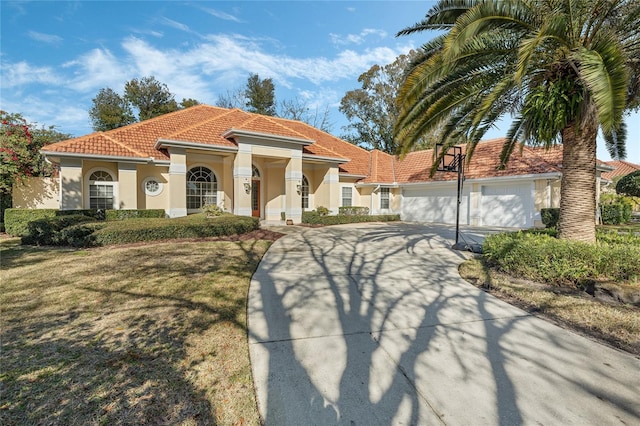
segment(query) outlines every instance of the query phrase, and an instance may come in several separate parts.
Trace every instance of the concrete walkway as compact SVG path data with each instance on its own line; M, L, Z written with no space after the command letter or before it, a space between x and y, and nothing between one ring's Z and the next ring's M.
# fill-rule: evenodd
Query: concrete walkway
M540 320L473 287L460 278L456 268L466 255L450 250L453 228L402 224L367 224L309 229L281 238L270 248L253 277L250 288L248 315L251 360L260 413L267 425L402 425L499 425L540 424L549 425L585 425L640 424L640 360Z

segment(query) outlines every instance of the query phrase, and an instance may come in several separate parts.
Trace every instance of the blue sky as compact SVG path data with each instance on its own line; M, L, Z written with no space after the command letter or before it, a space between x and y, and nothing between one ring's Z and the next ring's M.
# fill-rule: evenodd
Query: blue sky
M425 33L396 39L397 31L420 20L434 2L427 1L75 1L2 1L0 5L1 21L1 63L0 108L10 112L20 112L30 121L56 126L58 130L78 136L91 132L88 114L92 99L101 88L109 87L121 93L125 82L131 79L152 75L167 85L178 101L187 98L214 105L219 95L244 87L248 76L252 73L275 80L277 101L298 98L312 107L331 107L332 133L339 135L347 121L337 109L344 92L359 87L357 77L373 65L390 63L399 55L419 46L431 36ZM628 160L640 164L640 115L629 116ZM502 128L491 131L486 137L502 137L508 126L506 122ZM609 155L600 146L597 157L608 161Z

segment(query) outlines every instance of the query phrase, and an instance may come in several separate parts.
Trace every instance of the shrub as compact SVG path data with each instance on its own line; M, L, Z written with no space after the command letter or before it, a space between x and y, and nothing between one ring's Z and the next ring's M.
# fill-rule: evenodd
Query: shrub
M483 245L484 257L490 264L511 275L562 286L581 287L585 281L601 279L620 281L635 279L640 275L640 237L632 236L613 237L611 234L603 238L600 232L598 244L587 244L575 241L561 240L542 233L518 232L516 233L498 234L487 237Z
M42 209L7 209L5 212L5 221L6 231L9 235L16 236L23 236L28 235L29 231L28 226L29 222L41 219L69 215L83 215L98 220L104 219L103 212L94 209L72 210Z
M600 207L602 223L608 225L616 225L630 222L631 218L631 214L633 207L633 201L628 197L623 196L611 193L602 193L600 199Z
M339 215L368 215L369 213L369 208L367 207L349 206L345 206L347 207L339 207Z
M222 208L215 204L209 204L202 207L202 211L205 215L205 216L209 218L221 216L221 215L225 214L224 210Z
M558 208L541 208L541 219L546 228L555 228L557 225L559 219L560 209Z
M75 215L64 215L45 218L32 221L28 223L28 233L22 236L22 243L34 245L69 245L61 233L65 228L82 223L95 222L94 218L79 214Z
M116 210L108 209L105 214L106 220L110 221L130 219L137 218L166 218L165 209L144 209L136 210L138 209L124 210Z
M631 219L632 205L629 203L622 201L611 204L601 204L601 215L602 223L606 225L617 225L622 224L629 223Z
M331 225L354 223L373 222L379 222L400 221L400 215L396 214L380 215L360 215L356 216L346 215L338 215L322 216L316 211L302 212L302 223L314 224Z
M202 238L246 233L258 229L259 225L258 218L243 216L225 215L207 219L203 213L180 218L170 219L149 219L142 221L125 221L113 222L106 226L95 231L94 235L95 239L94 244L99 245L107 245L180 238Z
M94 232L97 230L107 226L104 222L92 222L88 223L83 223L76 225L74 225L64 228L59 232L58 237L61 245L66 245L74 247L90 247L96 245Z
M615 187L616 193L631 196L640 197L640 170L626 175L620 179L617 183Z
M329 215L330 212L329 209L323 206L318 206L315 211L321 216L325 216Z

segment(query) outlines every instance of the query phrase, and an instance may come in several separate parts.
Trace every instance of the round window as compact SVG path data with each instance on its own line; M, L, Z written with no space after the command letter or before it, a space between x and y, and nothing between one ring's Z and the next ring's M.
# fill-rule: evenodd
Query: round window
M153 196L159 195L162 191L163 186L161 182L160 182L155 178L151 177L144 180L143 185L144 191L146 195Z

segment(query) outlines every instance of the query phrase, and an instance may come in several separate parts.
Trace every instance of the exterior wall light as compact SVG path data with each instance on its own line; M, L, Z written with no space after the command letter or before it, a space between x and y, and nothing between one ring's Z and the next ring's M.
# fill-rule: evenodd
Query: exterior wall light
M249 181L245 178L244 184L243 182L244 188L246 193L249 194L251 190L251 185Z

